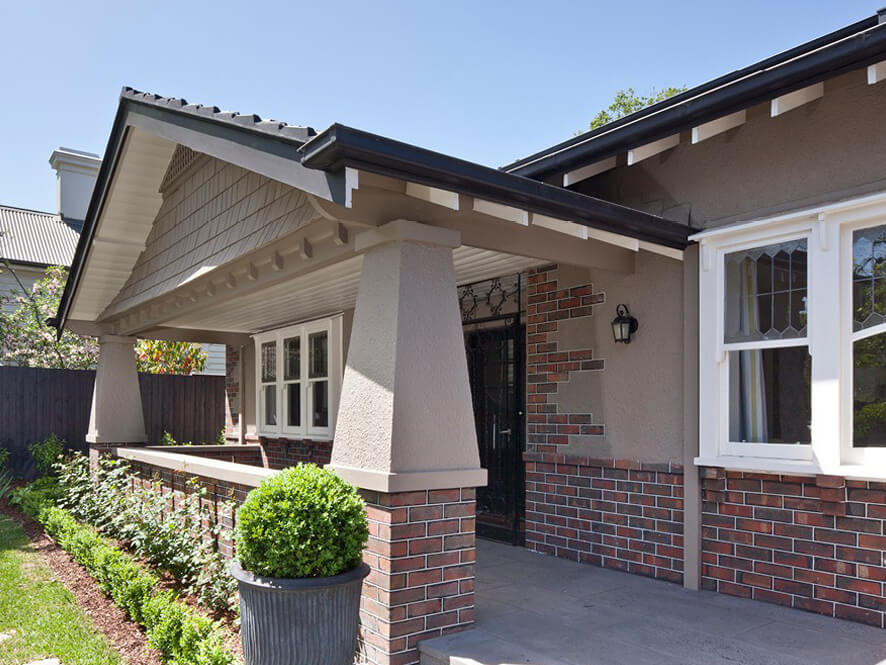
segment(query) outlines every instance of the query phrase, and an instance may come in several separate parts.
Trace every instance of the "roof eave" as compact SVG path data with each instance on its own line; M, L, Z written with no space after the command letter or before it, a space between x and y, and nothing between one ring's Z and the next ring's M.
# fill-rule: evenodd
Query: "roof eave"
M769 100L775 97L886 59L886 24L878 24L874 17L782 54L752 66L698 87L600 128L505 166L503 170L528 177L539 178L606 158L637 146L652 142L709 121ZM843 34L860 27L860 31Z
M690 231L687 226L640 211L527 178L484 166L345 126L336 123L303 146L303 166L331 171L341 170L346 166L433 187L449 190L506 205L522 207L529 211L560 218L603 230L678 249L686 248Z

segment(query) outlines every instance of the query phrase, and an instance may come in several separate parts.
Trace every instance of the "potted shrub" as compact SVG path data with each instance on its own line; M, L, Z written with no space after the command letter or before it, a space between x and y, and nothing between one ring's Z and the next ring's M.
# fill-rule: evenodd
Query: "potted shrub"
M354 487L331 472L310 464L299 464L265 481L250 493L237 513L237 557L230 568L239 586L243 651L247 665L271 665L297 663L301 665L349 665L353 663L357 636L361 585L370 568L362 561L362 551L368 537L365 505Z

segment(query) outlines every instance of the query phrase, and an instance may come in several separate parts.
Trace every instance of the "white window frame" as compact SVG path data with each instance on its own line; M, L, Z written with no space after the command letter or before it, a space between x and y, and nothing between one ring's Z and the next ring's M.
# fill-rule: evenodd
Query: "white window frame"
M311 440L332 440L334 433L343 372L342 313L333 316L276 329L253 335L255 348L256 394L256 427L258 435L283 438L297 438ZM318 332L327 332L328 384L328 423L326 427L312 426L310 415L312 411L313 393L310 388L317 380L308 378L310 357L308 344L309 336ZM300 376L298 383L301 396L300 427L287 426L288 400L284 401L284 386L292 382L284 379L284 340L297 336L300 341ZM266 425L264 421L264 394L262 380L261 345L273 341L276 345L276 426Z
M822 473L877 480L886 479L886 448L852 448L853 339L886 331L886 323L855 334L852 330L852 232L858 229L886 224L886 191L871 195L707 231L691 237L700 243L699 278L699 450L698 465L777 473ZM728 352L748 348L777 348L802 344L802 338L731 344L725 342L725 255L732 252L806 237L808 257L806 342L811 358L811 445L747 443L729 441L729 399Z

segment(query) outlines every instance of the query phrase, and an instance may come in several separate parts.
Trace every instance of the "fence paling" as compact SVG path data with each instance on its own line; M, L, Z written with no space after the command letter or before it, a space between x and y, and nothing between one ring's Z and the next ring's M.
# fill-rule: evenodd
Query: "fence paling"
M11 450L10 467L15 473L28 476L34 472L27 448L30 443L42 440L54 433L68 441L71 448L85 451L95 371L0 366L0 446ZM159 443L164 431L169 431L177 441L213 442L224 425L225 411L224 377L200 375L187 376L139 374L139 379L146 430L150 442Z

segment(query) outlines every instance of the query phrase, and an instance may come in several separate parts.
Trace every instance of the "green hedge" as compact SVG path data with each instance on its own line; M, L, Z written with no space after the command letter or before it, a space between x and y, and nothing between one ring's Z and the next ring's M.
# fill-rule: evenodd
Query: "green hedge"
M151 646L159 651L164 661L173 665L232 665L236 660L225 647L222 635L216 623L190 609L171 592L162 592L157 589L158 578L145 570L129 555L112 545L92 528L82 525L68 512L54 505L50 499L45 498L46 487L33 488L34 483L16 491L12 500L30 516L39 522L56 541L62 547L96 579L101 589L135 621L144 627Z

